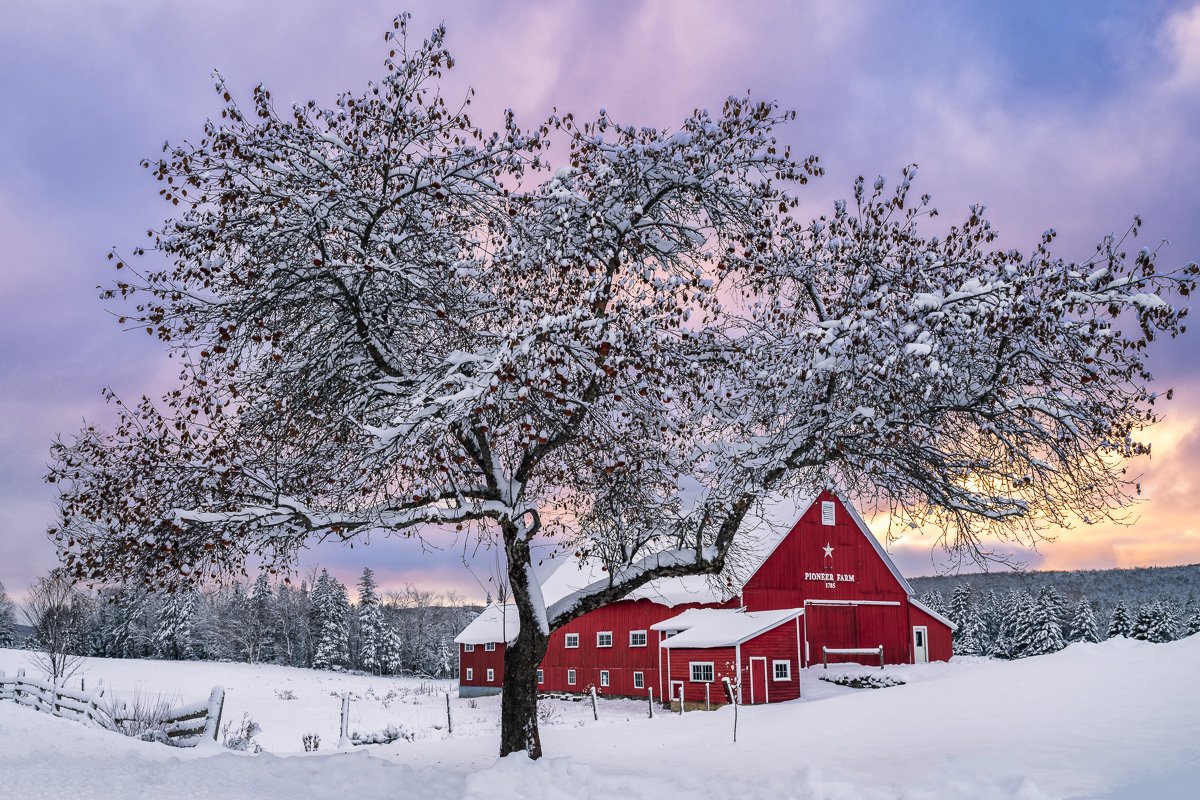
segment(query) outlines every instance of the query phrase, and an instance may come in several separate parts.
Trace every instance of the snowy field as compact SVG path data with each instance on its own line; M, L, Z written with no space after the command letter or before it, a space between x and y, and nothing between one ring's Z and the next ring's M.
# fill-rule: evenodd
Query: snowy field
M588 703L546 701L542 731L546 759L496 758L499 698L452 699L454 734L445 730L445 683L336 674L269 666L192 662L88 660L86 680L101 679L121 696L162 694L186 702L202 699L214 683L227 687L226 720L248 715L262 726L260 755L226 752L214 756L137 741L0 702L0 796L6 797L419 798L661 798L792 797L837 800L938 800L953 798L1188 798L1200 795L1200 635L1160 645L1117 639L1098 645L1076 644L1059 653L1007 663L966 657L947 664L887 668L886 674L908 681L904 686L855 690L819 681L820 667L803 672L803 701L739 709L739 742L731 743L732 709L646 718L644 702L602 699L596 723ZM416 738L385 745L336 750L341 691L352 692L352 728L370 732L390 724L408 726ZM11 674L26 661L22 652L0 649L0 668ZM302 753L301 736L317 732L323 744L317 753Z

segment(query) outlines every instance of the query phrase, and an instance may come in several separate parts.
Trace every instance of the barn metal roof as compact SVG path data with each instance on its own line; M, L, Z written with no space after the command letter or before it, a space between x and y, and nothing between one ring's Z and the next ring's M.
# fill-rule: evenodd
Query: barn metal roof
M664 648L705 648L735 646L803 615L803 609L794 608L756 612L748 612L740 610L690 609L677 616L650 626L653 630L681 632L663 641L660 646Z

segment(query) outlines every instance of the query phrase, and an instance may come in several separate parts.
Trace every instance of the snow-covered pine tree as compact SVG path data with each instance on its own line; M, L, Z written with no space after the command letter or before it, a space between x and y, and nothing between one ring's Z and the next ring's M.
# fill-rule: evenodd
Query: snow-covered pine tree
M1067 611L1067 605L1065 600L1053 584L1047 584L1039 593L1039 597L1044 597L1044 602L1052 615L1058 621L1060 628L1060 632L1065 637L1070 621Z
M13 647L16 642L16 623L15 604L9 596L2 582L0 582L0 647Z
M923 594L920 598L921 603L938 613L944 616L948 616L948 608L944 597L939 590L933 589Z
M1200 604L1194 597L1191 606L1191 612L1184 625L1184 636L1191 636L1200 633Z
M968 617L973 606L972 597L972 591L970 585L964 582L960 582L953 588L948 606L946 610L946 616L958 627L954 634L954 652L960 652L960 642L963 637L968 635L967 627Z
M1145 641L1149 639L1150 632L1154 615L1153 602L1145 602L1140 605L1131 625L1131 638Z
M1179 638L1178 627L1174 610L1168 602L1157 600L1148 605L1148 619L1144 637L1138 637L1154 643L1163 643L1174 641Z
M1059 617L1059 604L1060 600L1049 586L1045 586L1038 594L1031 606L1029 616L1030 632L1027 645L1023 650L1023 655L1028 656L1043 655L1059 651L1066 646Z
M1118 636L1130 637L1133 632L1133 625L1128 608L1124 600L1120 600L1113 609L1109 625L1107 629L1106 638L1112 638Z
M155 653L160 658L176 660L187 660L194 658L193 641L193 627L196 599L195 593L191 591L178 591L167 594L159 607L153 641Z
M996 655L997 647L1003 616L1002 602L995 590L989 590L984 596L980 604L980 631L979 636L980 654L989 656Z
M275 662L274 642L275 638L276 612L275 595L270 584L270 580L266 571L261 571L257 576L249 600L249 610L252 633L255 639L255 662Z
M357 612L359 624L359 664L361 668L375 674L382 674L386 669L384 651L385 627L377 592L377 586L371 568L365 568L357 586L359 594Z
M1099 642L1100 640L1097 622L1091 605L1085 596L1080 599L1073 616L1070 628L1070 641L1075 642Z
M1015 595L1012 635L1011 658L1023 658L1032 655L1031 651L1035 635L1035 599L1026 591L1017 591Z
M313 591L314 646L313 667L317 669L331 669L335 666L345 666L348 660L347 645L347 623L349 604L345 586L329 575L327 570L323 569Z

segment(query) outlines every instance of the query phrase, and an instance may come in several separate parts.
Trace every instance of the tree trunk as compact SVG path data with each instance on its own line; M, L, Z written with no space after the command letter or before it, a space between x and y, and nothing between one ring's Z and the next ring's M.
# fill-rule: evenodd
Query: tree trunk
M505 525L504 535L508 562L508 575L513 601L517 608L520 628L516 639L505 648L504 675L501 703L501 740L500 753L502 757L517 751L525 751L532 760L542 756L537 715L537 671L547 648L549 637L542 632L530 597L528 579L529 555L528 544Z

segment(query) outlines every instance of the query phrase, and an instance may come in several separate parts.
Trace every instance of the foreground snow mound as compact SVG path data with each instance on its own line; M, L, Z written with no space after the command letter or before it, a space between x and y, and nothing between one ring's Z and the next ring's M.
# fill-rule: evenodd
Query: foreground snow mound
M292 755L206 754L137 741L0 701L0 797L145 798L429 798L606 798L636 800L774 797L813 800L1038 800L1076 798L1120 800L1193 797L1200 775L1200 684L1194 677L1200 659L1200 636L1161 645L1126 640L1074 645L1059 653L1008 663L970 657L943 664L890 667L884 672L907 682L881 691L850 689L818 680L821 669L803 670L804 701L740 709L737 745L731 742L732 709L645 718L644 704L604 700L601 723L591 722L589 704L564 703L581 713L542 730L547 757L535 763L522 755L496 760L495 698L456 709L469 731L340 752ZM334 675L320 675L320 690L298 671L240 665L178 666L210 680L213 669L238 667L239 703L266 711L271 702L285 745L313 722L305 697L325 703ZM300 700L278 701L267 678L291 677ZM396 699L387 712L415 708ZM467 712L479 716L471 732Z

